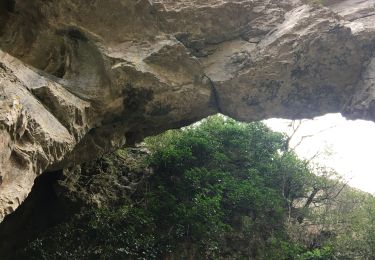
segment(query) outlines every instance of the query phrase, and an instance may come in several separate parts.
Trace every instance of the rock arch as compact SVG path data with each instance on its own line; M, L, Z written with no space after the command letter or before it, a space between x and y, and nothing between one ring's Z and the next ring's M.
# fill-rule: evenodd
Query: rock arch
M212 114L220 112L240 120L248 121L276 117L294 118L311 117L330 112L340 112L349 118L375 120L375 0L325 0L322 4L312 0L117 0L14 1L0 0L0 220L20 205L30 191L35 178L44 171L53 171L92 158L126 143L131 143L166 129L180 127Z

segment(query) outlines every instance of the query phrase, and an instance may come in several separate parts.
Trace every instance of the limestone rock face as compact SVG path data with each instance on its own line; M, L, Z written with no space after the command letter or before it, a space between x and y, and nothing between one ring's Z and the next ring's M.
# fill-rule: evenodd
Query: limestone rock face
M325 0L324 6L312 0L93 0L36 0L32 1L0 0L0 219L16 209L28 194L36 177L43 172L61 169L83 161L91 160L104 153L169 128L181 127L212 114L220 112L235 118L248 121L276 117L294 118L311 117L330 112L340 112L350 118L375 119L375 0Z

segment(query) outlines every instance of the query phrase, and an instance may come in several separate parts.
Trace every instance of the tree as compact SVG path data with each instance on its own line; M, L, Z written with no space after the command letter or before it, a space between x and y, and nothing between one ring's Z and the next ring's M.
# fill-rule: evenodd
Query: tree
M214 116L184 129L169 131L161 135L147 139L144 146L151 151L142 159L148 167L153 169L153 174L139 183L132 194L119 205L113 207L83 211L69 222L59 226L30 244L27 254L32 255L37 259L52 259L56 256L81 259L161 259L171 256L199 259L216 259L220 257L224 259L317 259L322 256L327 257L331 252L329 247L315 248L310 252L307 246L290 236L286 223L297 223L299 217L305 218L307 213L301 201L308 209L318 197L318 193L311 195L317 179L306 161L299 159L294 152L286 149L287 139L285 135L272 131L262 123L256 122L248 124L239 122L220 116ZM116 153L115 158L107 157L96 163L94 169L101 168L89 179L110 180L119 180L123 170L116 156L124 156L128 151L123 150ZM115 174L113 178L99 178L100 174ZM111 165L103 170L100 165ZM84 183L79 189L85 189ZM104 188L112 185L103 184Z

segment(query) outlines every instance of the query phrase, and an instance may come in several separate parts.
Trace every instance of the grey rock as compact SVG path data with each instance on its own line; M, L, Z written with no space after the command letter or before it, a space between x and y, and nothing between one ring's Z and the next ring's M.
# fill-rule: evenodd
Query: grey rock
M0 7L0 220L19 206L30 191L36 177L43 172L70 167L81 162L91 160L122 145L134 143L149 135L156 134L167 129L180 127L219 112L240 120L249 121L275 117L295 118L312 117L331 112L340 112L349 118L375 119L375 0L325 0L323 6L312 0L109 0L20 1L3 0Z

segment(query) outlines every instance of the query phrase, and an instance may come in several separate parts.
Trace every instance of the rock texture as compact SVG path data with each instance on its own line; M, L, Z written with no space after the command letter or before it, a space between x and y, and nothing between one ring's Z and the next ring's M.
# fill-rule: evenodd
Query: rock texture
M19 206L31 189L35 178L43 172L57 170L94 158L119 146L131 143L169 128L180 127L212 114L220 112L235 118L248 121L276 117L294 118L311 117L330 112L340 112L350 118L375 119L375 0L179 0L36 0L32 1L0 0L0 220Z

